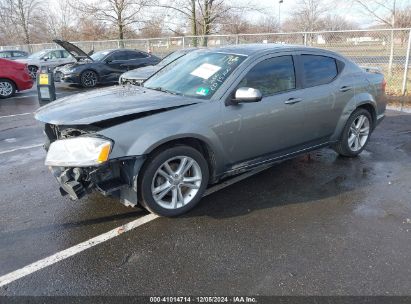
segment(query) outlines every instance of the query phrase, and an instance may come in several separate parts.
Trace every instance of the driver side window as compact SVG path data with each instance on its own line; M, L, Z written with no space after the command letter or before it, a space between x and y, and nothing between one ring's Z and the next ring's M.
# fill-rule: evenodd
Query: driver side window
M280 56L264 60L253 67L246 75L239 84L237 88L244 87L248 87L260 90L263 96L269 96L278 93L288 91L296 88L295 72L293 59L292 56Z

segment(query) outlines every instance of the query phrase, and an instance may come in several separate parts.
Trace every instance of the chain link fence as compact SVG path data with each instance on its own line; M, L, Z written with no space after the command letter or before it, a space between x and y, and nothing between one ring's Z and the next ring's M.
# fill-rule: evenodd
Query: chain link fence
M258 43L276 43L301 45L324 48L338 52L362 66L375 67L380 69L385 75L387 82L387 94L394 96L411 96L411 80L408 76L411 36L411 29L383 29L379 30L362 30L340 31L306 32L278 33L196 36L172 37L145 39L113 40L101 41L91 41L73 42L86 52L118 48L129 48L149 51L156 55L163 56L173 51L183 48L199 46L217 47L235 44ZM0 49L19 49L34 52L44 49L59 48L54 42L53 43L39 44L0 47Z

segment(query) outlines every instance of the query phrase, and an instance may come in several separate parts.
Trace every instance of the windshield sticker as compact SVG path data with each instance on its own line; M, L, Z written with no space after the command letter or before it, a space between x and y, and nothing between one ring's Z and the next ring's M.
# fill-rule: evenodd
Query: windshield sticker
M209 92L209 89L207 88L203 88L201 87L196 90L196 94L203 96L207 96Z
M208 79L221 69L221 67L212 64L206 63L205 63L201 65L189 74L199 77L206 80Z

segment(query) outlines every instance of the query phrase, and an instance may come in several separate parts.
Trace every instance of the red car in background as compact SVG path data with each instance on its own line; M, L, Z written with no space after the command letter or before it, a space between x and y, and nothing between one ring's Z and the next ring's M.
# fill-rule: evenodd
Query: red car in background
M26 90L32 88L34 82L30 75L26 64L21 63L0 58L0 98L7 98L13 96L16 91L21 91Z

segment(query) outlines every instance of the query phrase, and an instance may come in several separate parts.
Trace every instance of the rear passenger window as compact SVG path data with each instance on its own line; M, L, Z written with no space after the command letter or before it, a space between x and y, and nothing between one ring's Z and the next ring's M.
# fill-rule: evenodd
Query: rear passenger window
M13 57L23 57L26 55L24 53L18 52L13 52Z
M141 52L137 52L129 51L128 54L128 59L130 60L144 58L148 57L148 55Z
M269 96L281 92L290 90L296 88L294 65L292 56L279 56L262 61L253 67L247 74L240 83L238 87L248 87L260 90L263 96Z
M336 60L332 58L324 56L310 55L302 55L303 70L304 80L305 87L311 87L329 83L338 75L338 72Z

